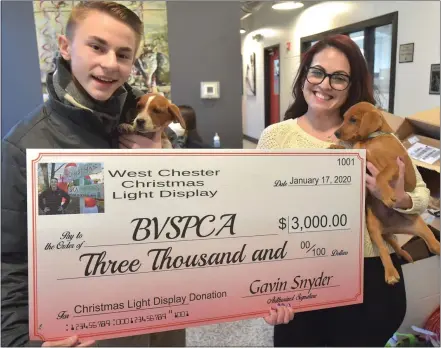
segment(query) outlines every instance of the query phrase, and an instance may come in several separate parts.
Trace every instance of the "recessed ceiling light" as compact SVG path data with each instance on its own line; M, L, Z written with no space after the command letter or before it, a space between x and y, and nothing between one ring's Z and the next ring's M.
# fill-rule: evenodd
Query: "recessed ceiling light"
M272 9L279 10L291 10L300 8L304 6L305 5L301 2L295 1L280 1L282 2L277 2L272 5Z
M242 28L240 30L241 35L242 34L246 33L246 30Z
M243 20L252 15L252 13L247 13L241 17L241 20Z

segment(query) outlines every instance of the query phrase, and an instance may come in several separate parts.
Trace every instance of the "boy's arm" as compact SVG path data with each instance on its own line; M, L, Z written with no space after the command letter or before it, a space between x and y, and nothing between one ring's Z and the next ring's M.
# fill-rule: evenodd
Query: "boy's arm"
M63 190L61 190L62 192L62 197L65 198L65 203L63 205L63 209L66 209L69 204L71 200L71 199L70 195Z
M27 248L27 220L26 197L27 193L26 178L26 156L24 152L9 142L3 140L2 151L2 176L1 181L2 189L1 254L1 331L1 346L30 346L29 337L28 322L29 318L28 311L28 271Z
M47 191L42 191L44 192L41 192L38 198L39 204L39 209L44 210L46 206L45 203L45 192Z

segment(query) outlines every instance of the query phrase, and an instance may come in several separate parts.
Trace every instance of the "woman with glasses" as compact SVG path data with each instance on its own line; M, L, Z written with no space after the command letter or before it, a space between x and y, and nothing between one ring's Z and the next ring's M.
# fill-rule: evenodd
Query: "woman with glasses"
M338 141L334 134L342 122L342 116L347 109L357 103L363 101L375 104L372 79L370 75L364 58L359 48L347 35L333 35L315 44L304 54L293 88L294 102L286 112L284 121L270 126L264 130L258 144L258 149L303 149L326 148ZM297 313L289 323L275 326L274 337L274 346L380 346L384 347L401 324L406 312L406 295L403 275L400 263L393 249L389 246L389 252L401 279L396 285L389 285L385 282L384 269L377 249L373 245L366 230L364 248L364 300L362 304L307 312ZM427 208L429 197L429 191L414 165L417 177L417 186L413 192L405 192L403 180L399 179L395 185L397 200L394 209L405 214L420 214ZM366 182L367 189L375 196L379 197L375 180L378 171L372 164L367 163L368 172ZM404 163L397 158L401 179L404 172Z

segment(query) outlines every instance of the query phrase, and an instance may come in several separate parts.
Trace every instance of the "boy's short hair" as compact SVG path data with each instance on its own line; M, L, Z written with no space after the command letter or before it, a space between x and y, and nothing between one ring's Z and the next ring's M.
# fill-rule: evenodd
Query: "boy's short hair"
M66 36L71 40L73 39L75 28L78 22L84 20L89 13L89 12L94 11L102 12L127 25L135 32L138 51L143 38L144 30L143 24L138 15L128 8L118 3L111 1L83 1L76 5L72 10L66 25Z

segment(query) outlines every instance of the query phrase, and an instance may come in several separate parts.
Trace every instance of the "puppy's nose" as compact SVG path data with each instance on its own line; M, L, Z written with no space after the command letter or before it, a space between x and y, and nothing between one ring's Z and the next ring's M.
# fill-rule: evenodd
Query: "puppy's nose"
M143 119L138 119L136 120L137 126L143 127L141 126L144 126L145 122L145 120Z
M333 134L338 138L340 138L341 133L339 132L341 131L337 131Z

